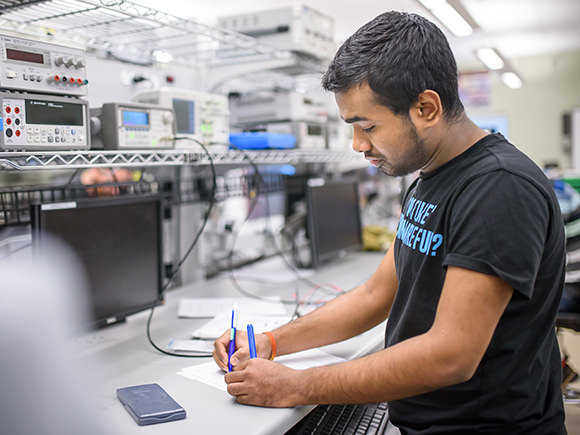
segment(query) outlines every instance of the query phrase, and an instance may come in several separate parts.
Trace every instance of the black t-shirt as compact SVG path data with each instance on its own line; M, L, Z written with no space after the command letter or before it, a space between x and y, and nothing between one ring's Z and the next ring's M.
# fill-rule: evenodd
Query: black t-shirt
M427 331L432 325L448 266L452 265L497 276L514 288L514 294L499 322L488 348L474 375L469 381L439 390L390 403L390 417L404 434L492 433L549 435L565 433L563 404L561 394L561 363L554 322L563 287L565 260L565 239L561 214L552 186L538 167L499 134L486 136L460 155L430 173L422 173L409 188L405 198L394 247L395 261L399 287L387 324L386 347Z

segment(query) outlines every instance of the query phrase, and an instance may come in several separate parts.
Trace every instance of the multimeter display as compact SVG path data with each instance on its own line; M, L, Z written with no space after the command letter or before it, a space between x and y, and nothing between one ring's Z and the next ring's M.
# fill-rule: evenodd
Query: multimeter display
M56 101L52 101L29 99L24 99L26 111L26 123L31 124L81 126L86 122L84 115L84 106L78 104Z
M140 111L122 111L123 125L128 126L149 126L149 113Z

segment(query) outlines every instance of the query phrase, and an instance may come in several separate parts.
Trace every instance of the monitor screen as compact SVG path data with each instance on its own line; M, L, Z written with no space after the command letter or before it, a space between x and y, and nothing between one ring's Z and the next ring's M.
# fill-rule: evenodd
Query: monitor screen
M122 110L123 126L149 126L150 121L149 120L149 113L144 111Z
M90 289L90 301L93 323L88 327L95 328L125 320L126 316L146 309L159 304L162 278L162 229L161 198L154 196L146 197L120 197L101 199L86 199L60 203L48 203L32 205L32 224L33 244L36 251L42 254L43 246L47 246L48 237L55 237L66 243L76 254L84 267Z
M194 111L195 103L189 100L173 99L173 108L175 113L176 119L176 129L178 134L196 134L195 127L195 116Z
M311 247L311 257L312 267L316 268L323 263L344 255L347 251L358 250L362 249L361 220L359 202L358 183L347 181L328 181L316 180L316 182L309 182L306 189L307 209L307 229Z

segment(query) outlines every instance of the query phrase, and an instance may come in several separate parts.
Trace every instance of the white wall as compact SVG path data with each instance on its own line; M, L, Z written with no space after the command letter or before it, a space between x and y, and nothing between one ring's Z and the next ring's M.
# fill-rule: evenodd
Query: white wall
M507 117L509 129L509 140L541 166L547 162L558 162L562 168L570 168L570 157L563 152L561 144L561 117L563 112L580 105L580 51L564 54L517 59L510 61L517 72L523 77L524 83L523 87L516 90L507 88L500 80L498 74L492 74L491 87L491 105L484 109L465 108L470 116L479 116L502 115Z

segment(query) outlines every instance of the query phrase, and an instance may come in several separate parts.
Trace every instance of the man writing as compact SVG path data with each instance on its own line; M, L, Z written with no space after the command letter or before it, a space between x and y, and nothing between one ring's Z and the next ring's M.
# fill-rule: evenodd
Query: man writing
M341 46L323 78L324 89L334 92L342 118L354 127L353 148L388 175L399 176L420 170L420 175L406 193L396 239L374 274L365 283L311 313L272 332L272 339L262 333L255 337L259 358L249 360L246 336L238 334L233 371L225 375L229 392L241 403L261 406L286 407L307 404L359 403L389 401L390 420L405 434L464 433L565 434L561 386L560 356L553 323L562 293L565 257L562 219L552 187L539 168L499 134L489 135L467 118L458 96L456 64L446 39L436 25L417 15L389 11L366 24ZM374 327L388 317L385 349L357 360L298 372L269 360L274 349L280 355L341 341ZM215 342L214 357L219 366L226 370L228 332Z

